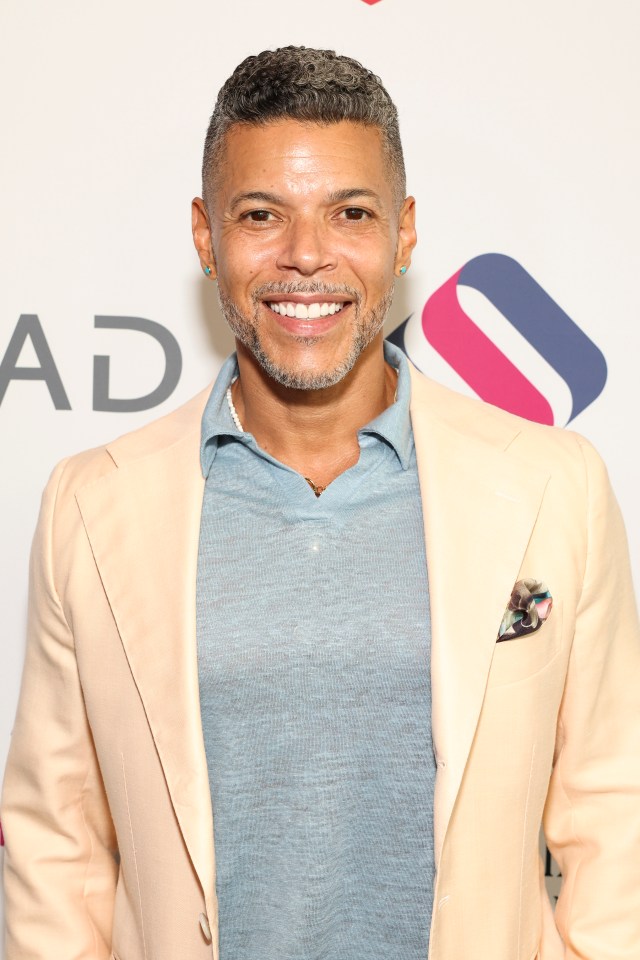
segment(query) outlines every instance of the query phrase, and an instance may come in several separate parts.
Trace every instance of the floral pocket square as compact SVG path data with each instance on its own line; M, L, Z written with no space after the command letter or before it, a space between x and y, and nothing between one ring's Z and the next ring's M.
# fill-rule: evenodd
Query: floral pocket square
M552 596L544 582L531 579L525 579L516 581L498 633L497 642L511 640L537 631L550 615L553 603Z

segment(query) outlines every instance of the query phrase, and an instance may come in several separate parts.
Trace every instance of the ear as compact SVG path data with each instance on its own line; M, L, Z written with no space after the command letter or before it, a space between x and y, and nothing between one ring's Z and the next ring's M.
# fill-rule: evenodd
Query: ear
M206 275L211 279L215 279L217 274L211 241L211 231L207 212L202 198L197 197L192 200L192 232L194 244L199 257L202 270L206 273L206 267L211 271Z
M409 196L404 200L400 210L398 222L398 238L396 251L395 266L394 271L397 275L402 267L408 268L411 261L411 255L417 241L417 236L415 226L415 197Z

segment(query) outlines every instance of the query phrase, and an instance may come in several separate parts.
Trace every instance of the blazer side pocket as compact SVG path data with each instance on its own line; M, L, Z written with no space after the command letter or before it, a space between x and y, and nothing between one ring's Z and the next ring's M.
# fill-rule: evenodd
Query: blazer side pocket
M549 617L536 632L514 639L496 643L488 679L488 688L524 681L531 678L546 668L555 658L560 651L562 635L562 601L554 601L554 605Z

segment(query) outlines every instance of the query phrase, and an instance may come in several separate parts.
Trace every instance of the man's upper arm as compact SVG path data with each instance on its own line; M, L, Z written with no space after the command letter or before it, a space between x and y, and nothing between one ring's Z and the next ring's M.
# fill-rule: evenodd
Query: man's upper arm
M45 491L31 556L27 652L19 702L4 781L1 814L5 839L4 876L6 911L6 960L43 960L52 957L72 957L76 960L102 960L110 955L111 928L117 867L114 855L116 843L84 704L72 635L53 581L57 538L70 535L68 531L56 529L55 516L59 485L65 469L64 462L56 468Z
M567 947L567 958L588 960L637 960L640 949L640 639L624 526L602 462L587 442L579 440L584 459L588 506L588 544L582 593L577 612L574 640L558 724L558 741L544 819L546 840L563 873L563 884L556 911L556 922Z

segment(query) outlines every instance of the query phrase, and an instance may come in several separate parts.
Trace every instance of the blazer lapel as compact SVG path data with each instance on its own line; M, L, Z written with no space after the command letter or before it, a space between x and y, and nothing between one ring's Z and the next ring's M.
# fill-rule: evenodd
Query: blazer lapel
M517 429L489 441L483 437L465 399L456 423L458 397L446 390L443 409L442 388L413 375L411 411L423 507L429 583L432 633L432 727L437 763L434 823L436 857L438 861L480 714L499 624L518 573L548 479L544 472L525 467L506 450Z
M196 579L200 516L204 485L199 462L199 417L197 427L156 451L121 463L118 469L79 491L77 498L85 526L133 676L145 708L180 827L204 893L209 916L215 916L213 901L215 878L211 801L200 714L196 643ZM117 463L119 451L117 442L110 451Z

